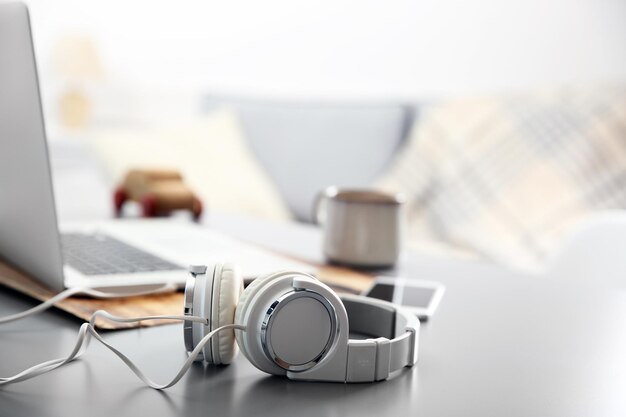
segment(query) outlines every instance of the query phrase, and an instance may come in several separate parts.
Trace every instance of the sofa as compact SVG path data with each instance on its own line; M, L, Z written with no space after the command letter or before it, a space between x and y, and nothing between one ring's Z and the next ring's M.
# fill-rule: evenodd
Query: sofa
M250 147L278 189L293 216L300 221L311 222L311 208L316 194L329 185L357 187L369 187L391 162L404 143L417 114L417 105L405 103L383 102L319 102L302 100L284 101L244 99L209 96L204 99L204 109L209 112L224 106L235 109Z

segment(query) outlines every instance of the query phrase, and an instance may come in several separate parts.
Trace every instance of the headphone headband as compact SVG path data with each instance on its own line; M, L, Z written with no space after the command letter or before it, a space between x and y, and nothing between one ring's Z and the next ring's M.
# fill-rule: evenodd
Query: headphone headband
M371 336L377 338L362 340L348 340L348 355L346 371L346 382L367 382L383 380L387 378L389 374L406 366L412 366L417 362L418 356L417 348L420 322L414 314L403 308L387 302L361 296L345 296L340 297L346 309L350 326L350 331Z

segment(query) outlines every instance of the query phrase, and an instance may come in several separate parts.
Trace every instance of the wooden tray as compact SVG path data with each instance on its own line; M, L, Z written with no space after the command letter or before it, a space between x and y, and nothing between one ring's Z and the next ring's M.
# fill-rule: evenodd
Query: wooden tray
M113 299L98 299L86 297L74 296L56 303L56 307L77 317L87 321L95 311L103 309L114 315L127 317L170 314L182 314L183 304L183 292L178 292L163 294ZM359 293L370 285L372 277L366 274L339 267L329 266L319 266L317 276L338 292ZM41 301L47 300L56 294L40 283L21 272L5 264L0 262L0 283L15 290ZM99 317L94 324L101 329L119 329L158 325L176 322L171 320L156 320L134 323L119 323L108 321Z

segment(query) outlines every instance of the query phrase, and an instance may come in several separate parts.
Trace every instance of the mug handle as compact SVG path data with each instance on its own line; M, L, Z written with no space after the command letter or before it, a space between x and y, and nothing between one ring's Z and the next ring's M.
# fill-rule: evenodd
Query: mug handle
M336 186L330 186L318 192L315 197L313 202L311 219L312 219L313 224L320 225L324 225L326 221L326 211L327 199L332 198L337 194L338 190Z

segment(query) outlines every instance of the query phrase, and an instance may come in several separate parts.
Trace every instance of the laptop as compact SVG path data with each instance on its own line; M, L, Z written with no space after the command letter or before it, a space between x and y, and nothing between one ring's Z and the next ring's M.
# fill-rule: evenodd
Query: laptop
M76 286L93 288L142 287L167 284L185 285L187 265L220 262L235 262L241 264L246 278L279 269L302 269L311 271L311 267L250 246L191 222L165 219L153 220L111 220L96 224L81 224L58 229L49 157L28 10L24 4L18 3L0 4L0 257L56 291Z

